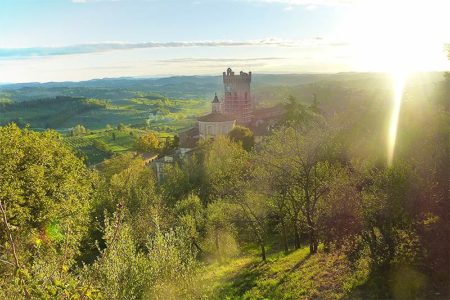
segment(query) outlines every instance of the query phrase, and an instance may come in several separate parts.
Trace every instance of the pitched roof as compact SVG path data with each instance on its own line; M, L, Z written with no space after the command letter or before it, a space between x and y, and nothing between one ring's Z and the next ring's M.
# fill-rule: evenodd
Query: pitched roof
M217 96L217 94L215 94L215 96L212 102L213 103L219 103L220 102Z
M234 121L237 119L233 117L219 113L214 113L214 112L209 114L198 118L198 121L205 122L221 122Z

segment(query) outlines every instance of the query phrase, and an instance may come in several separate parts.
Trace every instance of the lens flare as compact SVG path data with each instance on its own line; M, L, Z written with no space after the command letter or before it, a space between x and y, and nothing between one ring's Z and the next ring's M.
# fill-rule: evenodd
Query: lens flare
M407 73L399 71L392 74L393 90L393 103L389 126L388 137L388 165L391 166L393 162L396 142L399 119L403 94Z

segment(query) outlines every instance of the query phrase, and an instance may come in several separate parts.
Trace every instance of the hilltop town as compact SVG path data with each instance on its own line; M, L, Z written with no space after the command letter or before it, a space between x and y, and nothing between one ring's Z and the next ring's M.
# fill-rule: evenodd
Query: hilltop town
M179 148L175 149L170 153L159 158L150 155L147 161L152 163L156 171L158 180L162 180L165 172L164 170L167 165L172 165L187 155L191 155L201 141L208 140L212 140L221 136L226 136L238 126L246 127L251 130L252 138L257 143L261 141L263 137L268 135L271 129L282 117L285 110L281 104L273 107L260 109L256 109L256 101L251 92L252 72L245 73L242 70L238 75L229 68L223 74L223 92L219 97L216 92L211 104L211 112L198 118L195 126L181 131L179 135Z

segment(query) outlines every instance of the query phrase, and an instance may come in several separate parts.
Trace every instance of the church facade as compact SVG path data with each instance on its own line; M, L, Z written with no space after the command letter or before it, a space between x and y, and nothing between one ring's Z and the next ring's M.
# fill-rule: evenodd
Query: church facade
M236 123L236 119L230 115L226 115L221 112L221 104L216 94L212 103L212 112L205 116L198 118L199 137L203 139L210 138L215 138L220 135L227 135L234 127Z

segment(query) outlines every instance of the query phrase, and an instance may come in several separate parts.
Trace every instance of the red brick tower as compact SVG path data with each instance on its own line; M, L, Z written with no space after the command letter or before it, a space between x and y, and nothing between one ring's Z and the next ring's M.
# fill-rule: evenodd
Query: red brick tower
M251 76L251 72L245 73L241 71L239 75L235 75L231 68L227 68L227 72L223 72L223 77L224 89L225 95L223 105L223 113L228 115L232 115L236 118L238 123L245 124L250 123L252 116L252 112L253 108L251 95L250 90Z

